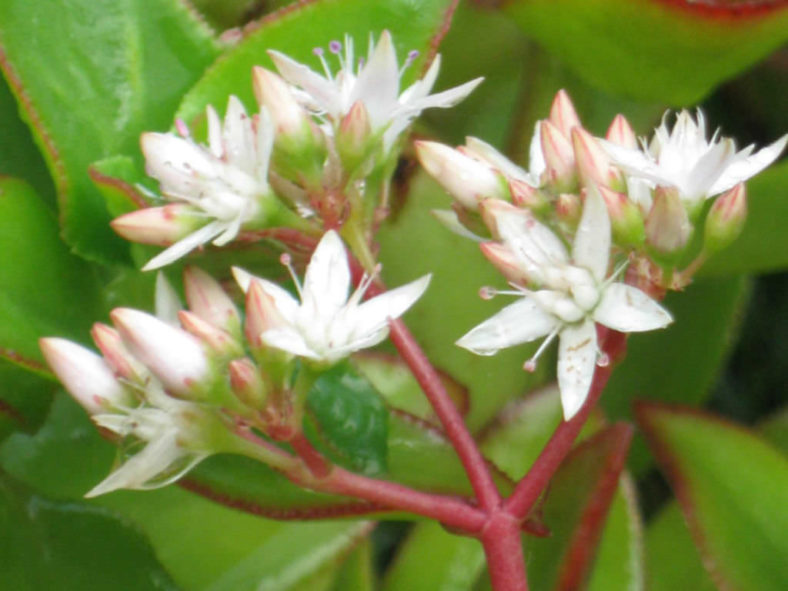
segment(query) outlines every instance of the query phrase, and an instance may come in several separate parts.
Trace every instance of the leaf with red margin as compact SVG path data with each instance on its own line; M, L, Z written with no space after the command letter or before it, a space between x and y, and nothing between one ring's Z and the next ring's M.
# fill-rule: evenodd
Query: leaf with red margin
M785 510L788 499L788 458L755 434L741 427L693 408L653 403L639 403L636 408L637 419L659 463L670 481L706 566L719 587L726 589L783 590L788 580L788 536L788 514Z
M744 3L716 2L694 2L686 0L504 0L497 2L531 36L574 68L580 76L599 88L636 99L665 102L676 106L696 103L718 85L766 56L788 40L788 4L783 0L763 0Z
M274 69L266 50L275 49L316 68L321 66L312 52L314 47L326 47L331 40L342 40L344 33L353 37L358 48L365 48L370 33L377 37L384 28L391 32L400 59L411 50L420 50L420 55L405 75L405 81L412 80L433 57L437 47L445 33L458 0L388 0L384 2L371 2L367 0L305 0L291 5L266 16L246 29L243 39L215 63L185 97L178 111L178 116L191 124L210 103L223 112L229 94L236 94L248 108L256 104L252 91L251 68L258 65Z
M138 154L137 140L141 131L169 126L173 112L184 91L200 76L219 51L210 31L179 0L35 0L3 0L0 4L0 66L45 157L58 191L65 238L79 254L102 261L118 261L127 258L126 245L109 229L106 207L86 173L89 163L116 153Z
M633 431L630 425L619 423L606 428L583 442L572 451L552 480L543 504L543 518L553 535L549 538L529 539L526 548L530 583L537 589L567 590L582 588L590 578L608 512L619 485Z

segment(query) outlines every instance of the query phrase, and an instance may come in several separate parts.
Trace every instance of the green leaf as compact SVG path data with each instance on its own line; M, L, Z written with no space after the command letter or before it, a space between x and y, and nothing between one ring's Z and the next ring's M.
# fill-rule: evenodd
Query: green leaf
M147 541L130 525L117 519L110 511L83 503L55 501L34 493L0 473L0 554L3 564L2 588L15 591L39 591L43 589L56 589L64 591L83 591L87 589L113 589L121 585L123 589L144 591L177 589L170 577L158 561Z
M342 39L344 34L352 35L358 48L364 48L370 32L376 36L384 29L390 29L401 61L409 50L421 50L421 57L409 68L411 78L420 71L431 52L431 42L439 37L454 2L450 0L389 0L385 2L370 2L366 0L319 0L311 2L295 4L282 11L260 21L256 28L212 66L206 74L185 97L178 111L178 116L188 122L201 115L207 104L211 104L223 112L229 94L235 94L249 107L256 104L252 93L251 72L255 64L273 69L273 64L266 53L267 49L275 49L319 69L320 64L312 53L313 47L326 46L333 39Z
M740 427L694 409L649 403L638 405L638 420L658 461L669 479L707 567L720 585L757 591L784 589L788 576L788 540L784 534L788 529L788 515L785 510L785 493L788 488L788 458L754 434Z
M138 154L137 139L143 130L168 127L180 98L219 52L209 32L182 3L175 0L131 0L121 3L110 0L39 0L5 0L0 5L0 65L45 156L58 190L66 240L81 254L103 261L118 261L127 257L124 243L108 228L109 217L101 197L87 175L87 165L101 158L119 153Z
M760 6L736 6L732 3L720 2L714 5L685 2L657 2L650 0L514 0L505 4L505 11L531 36L546 48L563 59L591 84L609 92L638 99L666 102L676 106L697 103L715 87L766 56L788 40L788 13L778 5L765 3Z
M372 542L366 537L344 562L340 568L332 588L333 591L374 591L375 587L375 575L373 570L372 557Z
M529 581L534 589L568 590L582 588L590 578L608 512L618 487L632 433L631 427L617 423L586 440L572 451L553 478L542 508L544 522L553 534L546 538L529 538L526 547Z
M323 443L330 457L341 463L346 463L353 470L372 475L380 474L386 470L388 424L388 412L380 395L370 382L348 363L336 365L317 379L308 393L307 407L317 423L317 433L313 436Z
M704 568L702 562L680 510L676 502L671 502L649 524L646 535L648 590L653 591L673 591L677 589L691 589L695 591L713 591L717 589Z
M788 215L788 162L782 162L747 182L748 202L748 214L742 234L733 244L708 261L701 270L704 275L731 275L739 273L764 273L788 268L788 233L785 232L784 221Z
M3 287L0 293L0 357L46 375L37 341L42 336L64 336L84 341L93 320L104 311L98 283L91 267L71 254L58 237L57 223L53 215L28 185L18 179L0 178L0 283Z
M42 378L8 362L0 361L0 441L4 440L6 436L15 431L34 432L44 420L54 392L58 386L50 380Z
M473 588L475 582L483 572L485 563L484 552L481 545L476 539L449 534L440 524L432 522L417 524L401 546L393 563L386 574L381 591L467 591Z
M773 445L788 456L788 406L786 406L772 415L759 425L759 431L762 436Z

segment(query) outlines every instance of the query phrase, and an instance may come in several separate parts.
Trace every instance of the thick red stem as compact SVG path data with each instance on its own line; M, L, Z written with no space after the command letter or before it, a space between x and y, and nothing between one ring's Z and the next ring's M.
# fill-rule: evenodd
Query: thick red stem
M413 336L401 320L392 320L390 338L400 354L411 370L436 413L445 431L464 467L481 507L487 511L492 511L500 506L501 498L492 478L491 473L475 441L468 430L459 412L445 388L437 372L431 364Z
M524 562L520 526L520 521L503 511L499 511L490 516L481 533L480 538L485 551L492 588L496 591L528 591L528 586Z
M289 442L295 452L299 456L311 473L313 475L318 478L322 478L328 475L332 468L331 464L315 449L303 433L299 433L291 438Z

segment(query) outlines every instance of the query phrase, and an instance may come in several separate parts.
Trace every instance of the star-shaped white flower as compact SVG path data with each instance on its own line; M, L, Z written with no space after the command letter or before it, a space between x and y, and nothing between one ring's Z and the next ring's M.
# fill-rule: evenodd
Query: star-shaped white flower
M257 282L267 296L266 308L262 312L266 317L262 324L268 327L261 335L262 341L269 346L320 362L333 363L355 351L379 344L388 334L389 320L397 318L413 305L425 291L430 279L429 275L362 302L362 298L372 279L366 276L354 293L349 296L351 279L346 250L339 235L333 230L323 236L309 263L302 287L296 282L299 290L300 302L275 283L255 277L240 269L234 269L236 280L246 293L253 282Z
M515 260L523 277L527 277L535 289L513 284L520 299L470 331L456 343L479 355L492 355L501 349L548 336L536 355L526 363L526 368L532 368L537 357L555 337L559 337L558 378L564 415L567 420L576 414L588 395L599 353L595 322L621 332L640 332L664 327L672 321L670 314L642 291L607 276L611 241L610 222L606 206L596 189L591 189L588 194L570 257L562 241L546 226L535 220L529 212L504 203L487 205L507 253L507 261Z
M263 109L257 118L250 118L239 100L231 95L223 125L212 106L207 107L208 146L197 145L184 131L185 138L169 133L144 133L141 139L141 147L146 159L146 172L160 182L161 191L168 200L190 205L189 215L204 219L206 223L162 252L146 264L144 269L149 270L164 266L183 256L195 248L210 241L219 246L225 245L237 236L243 224L264 215L262 204L266 198L272 198L267 178L274 131L267 111ZM138 214L134 212L118 219Z
M755 175L776 160L788 141L788 134L755 153L753 144L737 152L733 139L718 136L716 132L709 141L706 137L706 125L702 112L698 109L696 121L687 110L683 110L677 115L675 124L669 132L665 117L650 143L641 150L624 147L608 141L600 140L615 163L627 173L658 185L678 188L682 201L692 204L720 194Z
M357 101L361 101L367 112L373 133L384 130L383 138L384 150L388 150L402 131L425 109L435 107L444 108L452 106L466 97L483 80L479 78L448 90L430 95L440 67L440 56L436 56L425 76L400 93L400 77L419 52L411 51L404 66L400 69L390 33L384 30L376 45L371 39L367 58L356 61L352 38L345 36L344 49L338 41L331 42L329 50L339 58L340 69L336 74L332 73L319 48L314 51L321 59L325 76L320 75L304 65L279 52L271 50L269 53L283 78L296 88L296 96L304 106L336 127Z

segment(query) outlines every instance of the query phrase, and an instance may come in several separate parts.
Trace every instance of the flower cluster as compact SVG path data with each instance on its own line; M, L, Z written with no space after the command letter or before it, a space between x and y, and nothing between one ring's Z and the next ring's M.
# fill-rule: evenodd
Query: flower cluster
M672 318L651 296L660 297L666 289L683 287L705 257L730 243L741 229L746 211L743 181L772 163L784 148L788 136L755 153L752 145L737 153L732 140L717 135L707 141L703 117L681 112L670 133L664 120L651 142L642 142L642 149L627 119L620 115L613 120L605 139L595 138L584 128L566 92L558 92L548 118L537 123L531 145L528 171L513 163L486 142L469 137L465 145L455 149L433 142L416 142L422 166L455 198L454 212L439 212L437 216L455 231L480 241L483 254L505 275L514 291L501 292L484 287L483 295L506 293L521 298L463 336L457 344L478 354L490 355L505 347L548 337L525 368L533 368L537 357L553 338L559 337L558 377L565 417L569 419L579 410L588 393L596 364L608 361L597 350L596 324L626 333L665 327ZM701 248L691 238L700 222L705 222ZM720 195L708 211L698 204Z
M366 58L355 59L353 38L330 42L329 52L337 58L340 68L333 74L322 49L315 50L323 75L279 52L269 52L280 74L255 66L252 81L260 111L250 117L238 98L230 96L223 123L212 106L206 108L207 146L194 141L184 121L176 124L177 133L144 133L141 142L148 174L159 181L162 194L169 203L132 212L113 220L112 227L122 236L133 241L169 247L145 265L145 270L165 266L208 242L220 247L237 238L240 232L275 227L294 227L314 235L325 229L339 228L348 223L356 224L355 233L366 234L376 219L376 207L385 210L385 186L396 165L398 140L410 124L425 108L448 107L463 99L481 82L481 78L436 94L430 94L440 68L440 55L435 58L424 76L400 92L401 78L418 55L414 50L400 68L390 33L384 31L376 44L371 40ZM378 179L377 183L366 182L369 177Z
M334 363L356 351L376 345L387 337L389 321L402 315L422 295L429 282L429 276L361 302L374 278L365 276L356 292L349 294L351 276L346 249L337 233L329 230L320 241L307 268L303 286L293 273L301 302L275 283L235 268L235 275L247 299L244 321L232 299L215 279L197 268L187 267L184 273L184 287L189 310L180 310L171 287L160 279L157 288L157 317L134 309L115 309L111 314L114 327L96 323L91 334L103 357L80 345L60 338L43 338L40 345L51 368L98 425L120 438L125 458L121 466L87 494L92 497L120 488L150 488L170 484L209 454L234 451L239 439L234 435L237 424L250 425L277 440L299 430L297 403L289 389L298 371L298 357L320 369Z

